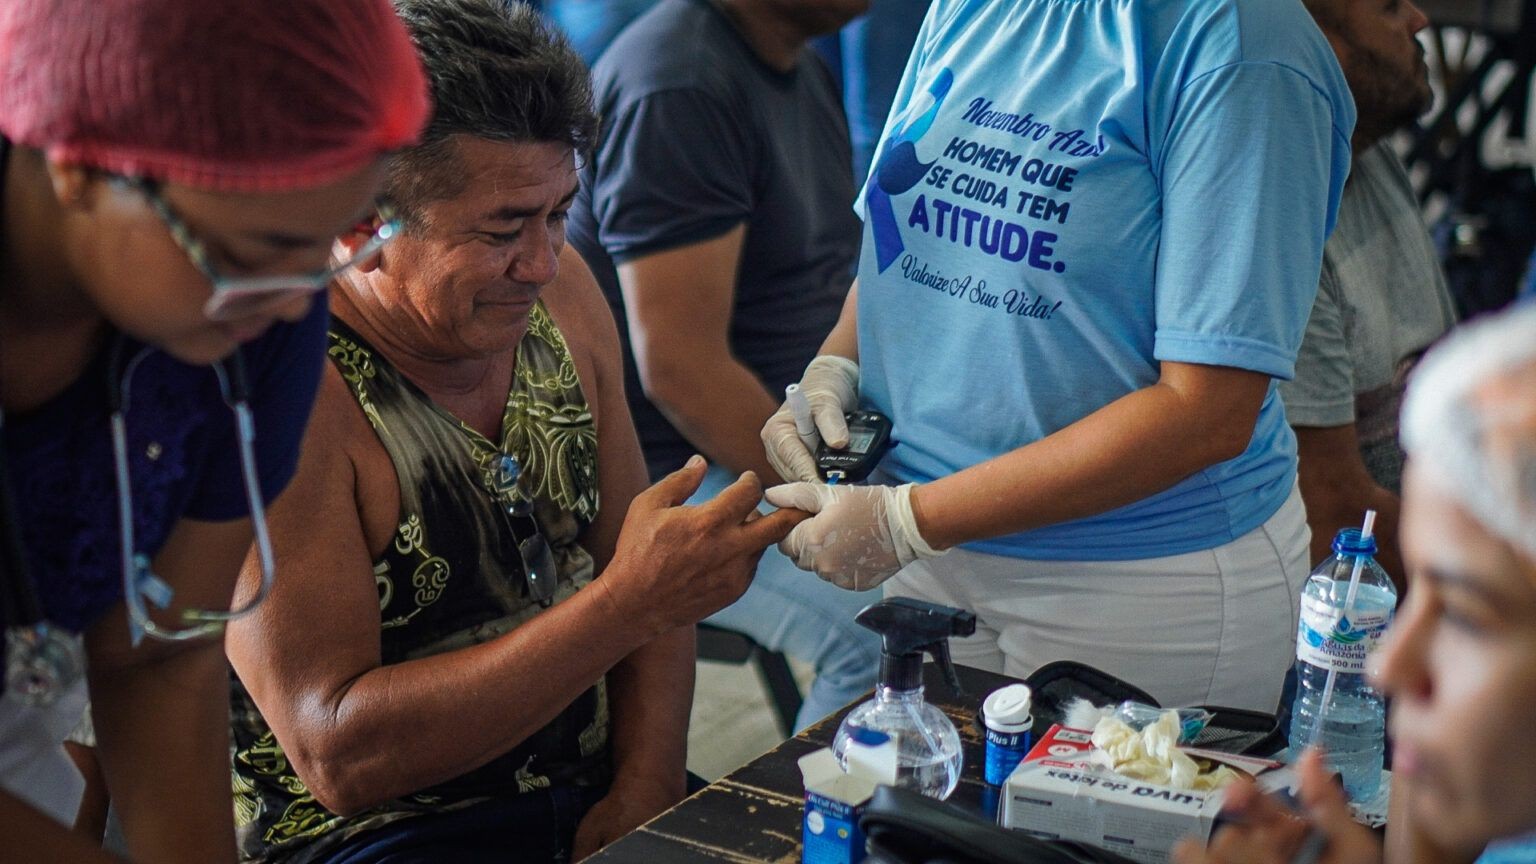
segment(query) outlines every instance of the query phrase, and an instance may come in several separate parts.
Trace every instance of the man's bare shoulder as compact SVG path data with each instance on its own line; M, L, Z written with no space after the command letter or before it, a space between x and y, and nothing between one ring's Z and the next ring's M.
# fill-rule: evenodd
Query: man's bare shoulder
M333 454L344 453L350 455L356 448L360 432L369 432L368 437L373 437L367 420L350 385L333 363L325 363L307 434L311 445Z
M318 475L303 479L312 484L350 484L358 515L371 551L376 551L392 534L398 515L398 480L387 452L364 412L352 388L335 365L326 363L307 434L306 448L314 448L317 458L308 463Z
M543 290L542 298L553 319L562 332L582 372L583 382L591 386L611 375L622 375L622 364L617 329L608 303L589 268L581 257L569 244L560 252L558 276Z
M589 346L601 345L611 335L616 341L617 335L610 307L590 269L580 255L568 243L560 252L558 276L541 292L546 306L565 334L568 342L579 341Z

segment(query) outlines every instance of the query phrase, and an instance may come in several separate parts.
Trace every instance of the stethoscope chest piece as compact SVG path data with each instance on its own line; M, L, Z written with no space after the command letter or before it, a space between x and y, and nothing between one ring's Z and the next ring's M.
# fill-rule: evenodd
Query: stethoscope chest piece
M85 657L83 642L80 636L44 622L12 626L5 631L5 698L30 706L47 706L72 687L84 675Z

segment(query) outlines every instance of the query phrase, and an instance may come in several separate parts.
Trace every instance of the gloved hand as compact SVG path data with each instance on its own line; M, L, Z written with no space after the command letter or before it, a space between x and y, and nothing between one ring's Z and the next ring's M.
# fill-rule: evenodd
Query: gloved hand
M819 438L833 447L847 447L848 435L845 414L856 409L858 402L859 365L850 359L835 355L819 355L809 363L800 382L800 389L810 406ZM798 433L793 415L787 402L766 422L760 434L770 463L785 481L821 481L814 459L815 441L803 441Z
M765 498L776 507L802 510L816 515L796 526L778 546L799 568L815 572L819 577L847 590L863 590L876 586L908 564L940 554L919 535L911 505L912 483L900 486L830 486L817 482L798 482L770 488Z

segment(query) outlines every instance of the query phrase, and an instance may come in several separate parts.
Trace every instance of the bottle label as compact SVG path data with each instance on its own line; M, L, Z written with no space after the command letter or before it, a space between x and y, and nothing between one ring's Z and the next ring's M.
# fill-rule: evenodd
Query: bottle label
M1364 673L1367 658L1385 633L1392 616L1391 609L1364 609L1357 606L1349 616L1343 615L1343 609L1324 598L1303 596L1297 640L1297 659L1317 667L1352 674Z
M1004 783L1031 748L1032 740L1031 730L1027 729L1015 732L1002 732L986 726L985 730L984 775L986 783L999 786Z

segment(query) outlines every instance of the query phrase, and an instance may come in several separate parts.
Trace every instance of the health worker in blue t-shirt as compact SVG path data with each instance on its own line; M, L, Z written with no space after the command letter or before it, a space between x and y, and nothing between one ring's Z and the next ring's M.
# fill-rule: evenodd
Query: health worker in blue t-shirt
M339 233L368 231L375 252L393 228L374 206L389 152L414 141L427 119L430 97L412 44L388 0L207 0L55 0L0 6L0 621L5 633L0 702L0 857L8 861L120 861L70 829L81 809L83 779L62 748L89 703L99 765L134 861L233 862L236 854L229 768L229 670L221 637L242 563L254 542L264 579L239 599L247 611L271 589L275 571L262 513L292 477L325 352L326 307L317 297L344 263L331 258Z
M1308 569L1308 533L1295 483L1295 446L1274 383L1291 376L1349 162L1354 105L1333 51L1299 0L937 0L923 23L858 208L865 224L858 278L839 323L801 380L821 436L834 446L848 441L842 413L863 406L891 417L895 444L881 465L883 485L845 488L804 481L769 491L772 504L815 512L781 546L800 566L848 588L870 587L975 611L977 635L954 643L955 661L1022 676L1057 658L1088 662L1141 686L1166 704L1213 703L1273 711L1291 653L1298 592ZM817 469L787 405L762 431L772 459L785 477L815 482Z

